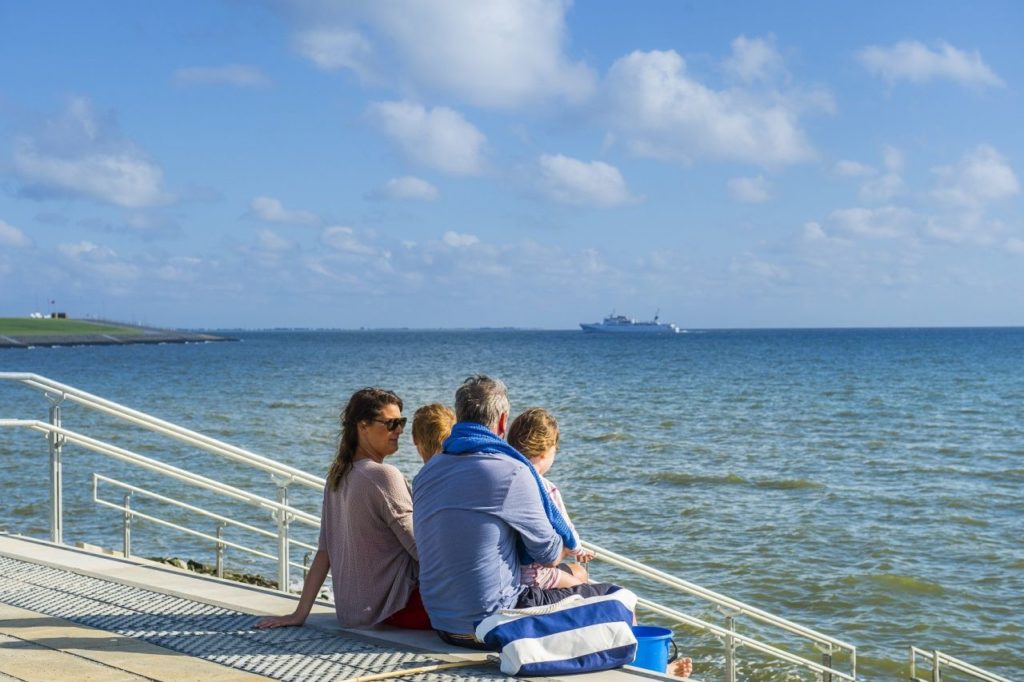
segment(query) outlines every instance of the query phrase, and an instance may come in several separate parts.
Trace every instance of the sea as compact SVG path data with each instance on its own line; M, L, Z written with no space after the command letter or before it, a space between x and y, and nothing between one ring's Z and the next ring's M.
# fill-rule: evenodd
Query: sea
M336 449L339 412L354 389L374 385L396 390L409 417L420 404L453 401L454 390L467 375L483 372L506 381L514 413L531 406L546 406L559 420L562 444L549 476L559 487L583 540L857 646L858 680L905 680L909 645L939 650L1014 680L1024 676L1024 328L710 330L671 335L602 335L568 331L477 330L441 331L394 330L230 332L239 342L0 350L0 371L35 373L322 476ZM270 512L237 502L228 511L204 491L70 444L64 450L65 540L121 549L124 513L93 501L122 505L126 491L94 473L273 530ZM278 491L270 476L64 402L63 425L273 499ZM25 429L0 429L0 465L5 491L0 507L0 528L41 537L48 534L48 457L45 436ZM131 533L132 553L213 562L216 521L136 493L129 499L132 508L208 535L199 538L149 520L136 520ZM596 561L591 576L622 583L681 612L722 625L726 616L711 604ZM678 649L694 658L698 678L722 680L723 642L690 627L675 627ZM18 384L0 381L0 418L47 419L47 397ZM740 646L740 680L814 679ZM736 630L820 660L820 652L741 614ZM226 566L275 577L275 563L229 546ZM411 480L421 465L407 432L391 461ZM273 539L227 528L224 538L272 554L277 550ZM292 485L290 501L318 514L320 492ZM315 530L293 523L293 537L315 545ZM305 550L295 547L292 559L301 563ZM664 618L641 615L641 620L665 624Z

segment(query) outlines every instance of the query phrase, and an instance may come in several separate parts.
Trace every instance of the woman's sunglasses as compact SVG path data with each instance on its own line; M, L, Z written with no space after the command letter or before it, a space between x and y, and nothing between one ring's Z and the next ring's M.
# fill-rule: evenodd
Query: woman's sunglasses
M399 428L403 428L404 429L407 423L408 419L407 417L402 417L398 418L384 419L376 418L372 420L383 424L389 432L394 431Z

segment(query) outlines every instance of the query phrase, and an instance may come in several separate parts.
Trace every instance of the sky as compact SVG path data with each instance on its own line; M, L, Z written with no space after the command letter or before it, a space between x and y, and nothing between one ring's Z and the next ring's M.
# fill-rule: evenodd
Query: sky
M256 1L0 0L0 317L61 310L69 315L186 328L506 326L567 329L614 312L700 328L1024 325L1024 203L1020 192L1024 162L1024 2L750 2L495 0Z

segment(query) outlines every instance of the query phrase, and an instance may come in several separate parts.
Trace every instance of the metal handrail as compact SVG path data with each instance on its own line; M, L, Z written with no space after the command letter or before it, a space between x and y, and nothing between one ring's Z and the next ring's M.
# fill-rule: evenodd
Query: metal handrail
M909 659L910 675L909 679L915 682L941 682L941 667L946 667L958 672L964 673L984 682L1011 682L1010 679L985 670L937 650L928 651L912 645L909 648ZM916 657L919 655L929 660L932 665L931 676L930 680L917 676L916 665Z
M856 680L856 647L839 639L829 636L734 599L645 565L589 542L582 542L583 547L595 552L595 560L602 561L708 601L729 612L729 622L733 616L744 615L810 640L830 657L835 650L844 651L849 654L851 672L847 673L763 643L734 631L682 613L642 598L637 603L654 612L692 626L709 631L726 640L727 649L740 644L808 668L820 674L830 674L845 680Z
M232 525L257 534L276 539L276 534L240 521L170 498L137 486L120 481L97 473L93 473L93 503L120 511L128 517L138 517L169 528L222 545L277 562L279 557L215 536L150 515L132 508L126 504L120 505L104 500L99 496L98 485L101 480L129 492L176 506L185 510L217 521L222 524ZM290 544L314 551L318 549L316 546L296 540L290 540ZM130 556L129 544L126 538L124 556ZM292 561L291 565L300 569L306 568L303 564Z
M583 546L595 552L596 558L678 589L711 602L719 606L735 611L737 615L749 615L757 619L825 645L830 645L842 650L853 652L856 648L850 644L838 639L792 622L752 606L648 566L588 542L583 542Z
M847 673L788 652L745 635L739 634L732 630L683 613L644 598L638 598L637 604L652 612L675 620L680 623L704 630L735 645L742 645L780 659L806 668L820 675L830 675L844 680L855 681L856 677L855 671Z
M222 523L235 526L256 534L271 538L276 538L276 534L272 532L204 509L191 504L185 503L128 483L114 479L94 472L92 476L93 484L93 501L99 504L112 505L98 497L99 483L105 482L135 494L175 506L190 512L207 517ZM124 510L131 513L135 510Z
M304 511L255 494L241 489L138 454L117 446L94 439L66 428L35 420L0 419L0 427L24 427L45 433L52 433L61 436L68 442L76 443L95 452L128 462L175 479L278 513L284 513L292 520L297 520L314 527L319 527L319 517Z
M55 424L34 420L0 419L0 427L23 427L42 432L47 434L51 450L51 496L54 509L51 513L51 540L62 544L61 493L59 451L65 442L76 443L90 450L158 473L179 481L271 511L278 521L278 552L276 558L266 554L267 558L276 559L278 564L278 582L279 590L288 592L290 566L289 550L293 542L290 538L288 528L291 521L298 521L308 526L319 527L320 517L288 505L286 497L283 501L275 501L238 488L138 454L117 446L92 438ZM55 460L57 476L53 475ZM160 520L150 519L160 524Z
M14 381L47 394L56 393L60 398L72 401L85 407L116 417L232 460L244 463L278 477L318 490L323 490L326 479L213 438L70 386L33 373L0 372L0 380Z

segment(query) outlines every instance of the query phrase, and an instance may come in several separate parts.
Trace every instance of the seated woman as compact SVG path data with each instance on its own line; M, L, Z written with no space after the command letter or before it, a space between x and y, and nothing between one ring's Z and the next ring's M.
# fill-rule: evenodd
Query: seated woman
M418 595L418 558L413 534L411 489L399 469L382 461L396 451L407 420L401 416L402 400L393 392L377 388L363 388L352 395L341 416L342 433L336 458L328 474L323 501L319 547L305 580L298 605L291 615L264 618L255 627L268 628L301 625L306 619L328 572L332 573L337 620L343 628L364 628L385 624L414 629L430 629L430 622Z

